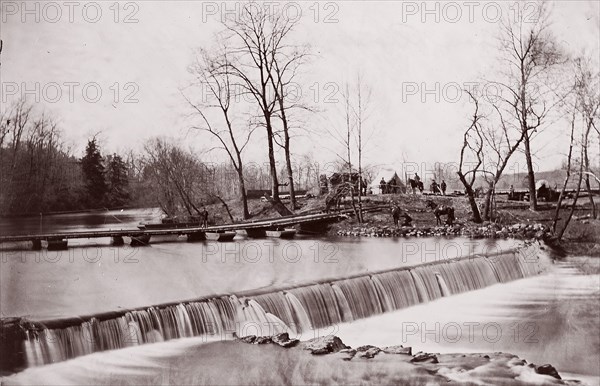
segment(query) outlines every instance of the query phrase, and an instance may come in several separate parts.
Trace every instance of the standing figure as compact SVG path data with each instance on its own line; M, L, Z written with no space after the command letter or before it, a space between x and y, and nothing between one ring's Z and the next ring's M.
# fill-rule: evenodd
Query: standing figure
M386 186L387 186L385 181L383 177L382 178L380 182L380 188L381 194L385 194L386 192Z
M447 186L444 179L443 181L442 179L442 182L440 186L441 188L442 193L445 197L446 193L446 190Z
M207 228L208 220L208 212L206 208L207 207L203 207L201 214L201 227L206 228Z
M433 194L438 194L439 192L439 188L437 182L433 179L430 187L432 195Z

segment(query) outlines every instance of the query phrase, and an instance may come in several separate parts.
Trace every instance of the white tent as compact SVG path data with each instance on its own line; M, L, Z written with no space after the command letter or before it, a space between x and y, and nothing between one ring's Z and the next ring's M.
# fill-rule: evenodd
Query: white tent
M543 179L536 181L536 190L537 190L543 186L545 185L546 188L550 188L550 185L548 181L544 179Z
M393 169L382 169L378 174L372 181L369 187L372 190L373 194L382 194L380 187L381 180L383 179L387 185L391 185L391 187L395 193L404 193L406 190L406 188L400 177L398 175Z

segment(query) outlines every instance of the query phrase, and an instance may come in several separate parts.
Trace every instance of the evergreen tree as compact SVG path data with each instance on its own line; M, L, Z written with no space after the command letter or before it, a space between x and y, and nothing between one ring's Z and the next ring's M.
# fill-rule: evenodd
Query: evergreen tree
M126 164L119 155L113 153L113 156L109 158L107 169L107 185L108 191L106 203L111 207L118 207L126 205L130 199L128 173Z
M89 140L86 149L86 154L81 160L82 167L86 188L88 205L92 207L98 207L103 205L108 188L105 179L105 171L101 154L95 138Z

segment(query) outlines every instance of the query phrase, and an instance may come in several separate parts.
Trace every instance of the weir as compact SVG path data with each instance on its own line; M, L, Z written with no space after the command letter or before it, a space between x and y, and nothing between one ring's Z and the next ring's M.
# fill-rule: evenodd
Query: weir
M271 335L284 331L296 335L316 329L364 318L461 293L538 274L541 270L539 257L527 250L536 246L528 245L522 248L485 256L477 255L446 260L343 278L338 278L286 288L217 296L132 310L41 322L17 320L3 324L0 333L2 347L8 348L1 362L1 369L13 372L21 368L52 363L95 352L179 338L197 336L222 336Z

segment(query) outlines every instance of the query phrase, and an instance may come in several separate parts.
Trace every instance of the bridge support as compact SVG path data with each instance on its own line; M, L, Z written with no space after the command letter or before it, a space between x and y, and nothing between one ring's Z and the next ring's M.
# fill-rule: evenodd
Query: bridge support
M327 233L332 224L332 220L324 220L322 221L318 221L307 223L303 223L299 224L299 233L310 234L323 234Z
M143 234L141 235L135 236L131 236L131 246L144 246L148 245L150 241L151 235Z
M251 229L246 229L247 236L251 238L262 238L266 237L266 229L260 228L255 228Z
M205 232L201 231L197 231L199 232L188 233L187 236L187 241L192 242L197 241L201 241L206 239L206 237Z
M42 248L42 244L41 240L37 239L38 240L32 240L32 250L41 250Z
M59 239L57 240L48 240L48 244L47 248L49 251L66 250L68 247L68 241L65 239Z
M112 238L112 242L111 242L113 246L123 246L124 244L124 240L122 236L113 236Z

